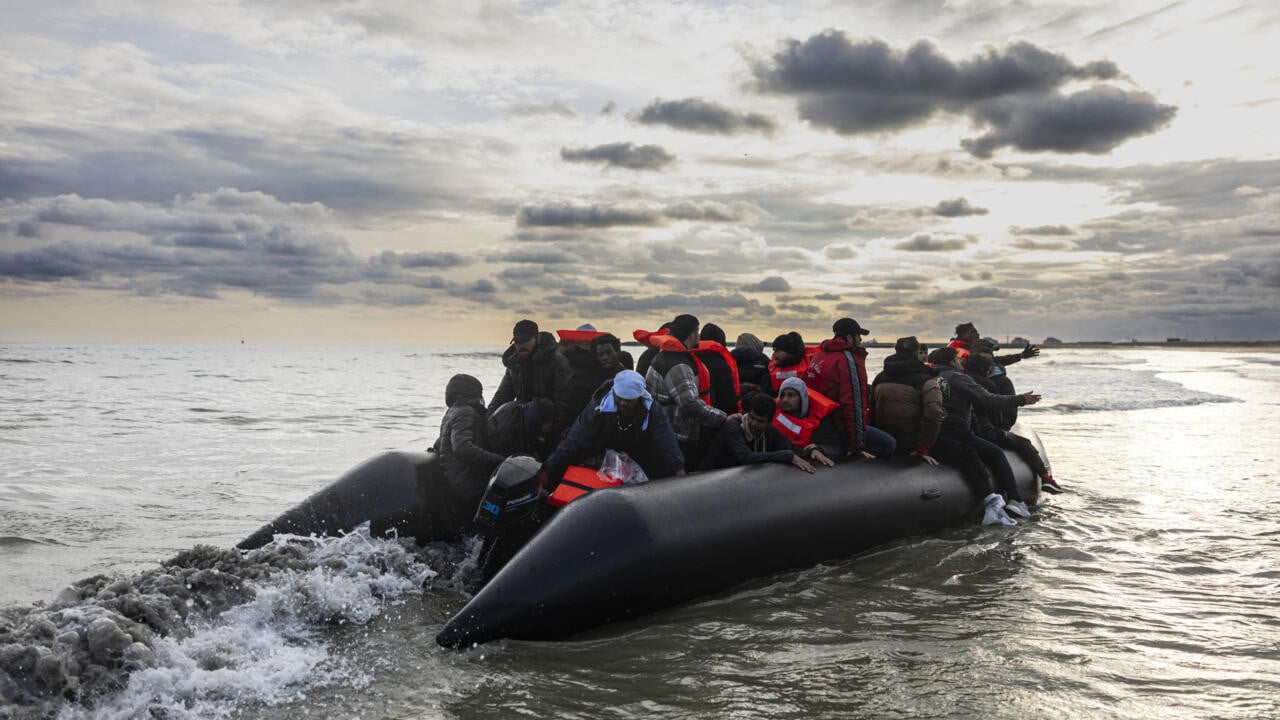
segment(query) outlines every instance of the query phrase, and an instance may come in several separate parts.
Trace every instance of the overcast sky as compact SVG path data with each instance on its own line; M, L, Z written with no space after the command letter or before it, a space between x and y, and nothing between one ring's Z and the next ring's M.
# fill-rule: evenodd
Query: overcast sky
M0 2L0 339L393 343L505 343L514 321L527 315L550 330L590 322L623 335L689 311L735 335L800 330L809 341L828 336L833 319L852 315L883 341L907 334L946 339L957 322L973 320L986 335L1089 339L1162 338L1277 339L1280 333L1280 6L1273 2L1016 2L917 0L826 2L484 2L295 0Z

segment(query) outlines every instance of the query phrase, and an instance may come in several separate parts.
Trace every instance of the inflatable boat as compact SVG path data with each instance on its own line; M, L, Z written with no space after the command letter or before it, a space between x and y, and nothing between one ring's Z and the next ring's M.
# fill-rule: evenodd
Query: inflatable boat
M982 495L949 466L932 467L913 459L846 461L811 475L782 464L744 466L594 491L557 510L471 600L441 630L436 641L445 647L465 647L497 639L554 640L724 591L752 578L851 556L889 541L979 521ZM475 508L453 507L435 454L392 452L367 461L239 543L241 549L260 547L278 533L339 534L368 521L373 534L394 533L423 542L457 537L468 531ZM1040 494L1039 480L1016 454L1006 452L1024 498L1033 506ZM1044 457L1039 437L1022 426L1017 433L1030 437Z

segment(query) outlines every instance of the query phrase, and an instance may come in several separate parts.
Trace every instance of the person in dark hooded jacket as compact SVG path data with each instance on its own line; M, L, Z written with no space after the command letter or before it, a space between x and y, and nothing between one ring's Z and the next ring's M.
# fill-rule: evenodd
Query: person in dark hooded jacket
M1000 415L975 406L973 414L972 429L976 435L1002 448L1014 451L1032 470L1041 480L1042 488L1051 493L1059 493L1063 491L1056 482L1038 451L1030 440L999 427L994 420ZM986 390L997 395L1002 394L989 374L995 366L989 354L980 353L977 348L963 360L964 371Z
M871 423L895 437L897 453L913 453L933 465L931 450L937 439L945 413L943 395L933 371L917 358L919 343L916 337L904 337L897 340L894 354L885 358L883 371L877 374L872 384L871 401Z
M737 365L740 387L740 397L744 399L751 394L758 391L773 394L769 377L769 358L763 353L764 343L752 333L743 333L738 336L731 354Z
M441 423L440 435L434 448L439 454L441 466L451 498L444 505L451 509L455 524L460 528L468 526L493 471L504 459L503 455L491 451L486 435L485 409L482 383L470 374L456 374L448 381L445 393L446 412Z
M990 467L1000 489L1007 498L1006 508L1009 513L1025 519L1030 517L1030 512L1022 498L1011 468L1003 451L996 445L974 434L972 427L972 418L975 405L983 409L997 409L1034 404L1042 398L1037 394L1028 392L1018 395L994 395L964 373L955 347L944 347L933 351L929 357L930 364L938 371L939 384L943 390L947 414L939 438L946 437L972 448Z
M548 400L551 406L550 417L540 418L542 422L539 445L545 451L549 451L561 434L573 421L570 408L573 371L568 359L557 351L557 342L550 332L539 332L538 324L525 318L514 325L511 346L504 352L502 360L506 371L489 407L496 409L513 400L523 404L541 398Z

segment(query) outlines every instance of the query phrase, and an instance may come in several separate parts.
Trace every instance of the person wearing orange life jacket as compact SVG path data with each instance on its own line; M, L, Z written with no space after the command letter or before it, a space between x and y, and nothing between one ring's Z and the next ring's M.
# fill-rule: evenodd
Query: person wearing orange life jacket
M784 380L794 377L804 378L805 374L809 367L810 355L807 351L802 337L798 332L792 331L776 337L772 343L773 351L772 358L768 365L768 371L772 392L776 395L779 391Z
M867 458L892 456L896 446L893 436L870 425L869 388L865 366L866 349L861 346L861 337L870 333L860 326L855 319L845 317L833 323L833 338L824 341L810 363L804 379L807 385L841 404L837 423L845 433L848 445L846 455L860 454Z
M649 367L645 379L647 390L667 414L688 468L698 468L714 433L725 421L727 413L703 401L700 389L700 374L706 370L689 351L699 345L699 321L694 315L682 314L673 319L669 327L669 335L676 339L658 353Z
M843 455L843 434L835 424L834 419L839 404L810 389L800 378L788 378L782 383L777 402L777 410L772 424L792 445L800 456L814 463L830 467L834 465L833 458Z

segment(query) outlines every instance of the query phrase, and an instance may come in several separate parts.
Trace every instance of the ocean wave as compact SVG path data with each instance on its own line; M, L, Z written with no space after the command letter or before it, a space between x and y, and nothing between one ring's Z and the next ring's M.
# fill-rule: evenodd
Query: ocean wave
M65 544L56 540L48 538L33 538L22 536L0 536L0 547L19 548L29 546L61 545Z
M407 595L418 593L436 574L409 540L371 538L366 525L341 538L278 537L268 546L247 553L201 545L183 552L156 568L125 579L97 575L66 588L50 605L0 609L0 667L11 681L0 685L0 716L58 716L66 719L156 717L183 718L225 717L246 703L277 704L294 698L309 687L336 682L363 682L359 671L332 657L321 633L328 626L365 623Z
M1070 413L1110 411L1127 411L1191 406L1206 404L1241 402L1237 399L1219 396L1206 396L1204 397L1166 398L1100 399L1096 402L1074 402L1046 403L1038 406L1033 412L1047 412Z
M1232 359L1248 364L1263 365L1275 367L1280 367L1280 358L1252 356L1242 356Z

